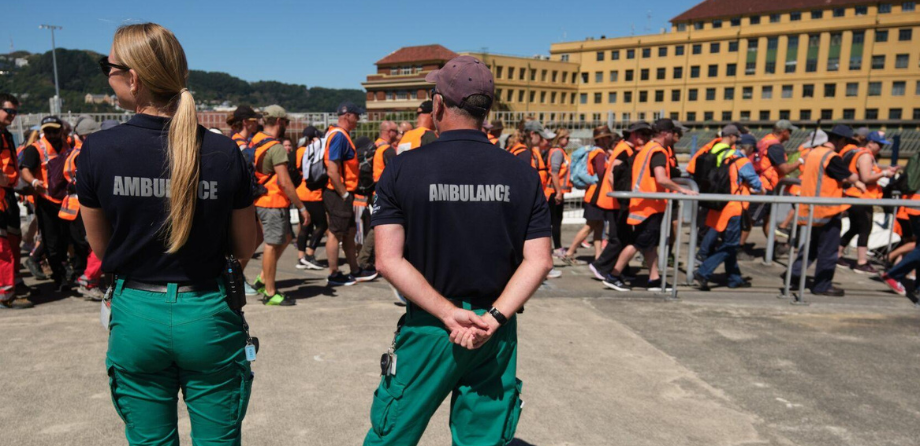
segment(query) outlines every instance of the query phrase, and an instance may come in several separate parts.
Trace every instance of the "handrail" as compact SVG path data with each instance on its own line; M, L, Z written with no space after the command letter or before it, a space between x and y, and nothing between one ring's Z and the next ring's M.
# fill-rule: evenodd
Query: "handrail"
M768 266L772 264L773 255L775 247L775 233L778 215L778 203L771 203L769 231L768 229L765 257L763 263ZM792 185L801 185L801 179L797 178L784 177L778 181L774 188L775 195L783 195L788 187Z
M687 271L685 275L686 284L692 284L692 273L695 268L695 254L697 241L698 227L698 216L699 206L693 206L691 210L691 227L688 244L688 262ZM698 184L693 180L689 178L676 178L671 181L688 188L695 192L699 192ZM675 242L676 250L674 258L675 258L674 282L677 283L677 276L679 260L680 244L680 236L682 231L678 231L677 238ZM682 226L683 210L681 206L683 202L679 202L678 227ZM676 290L671 298L676 298Z

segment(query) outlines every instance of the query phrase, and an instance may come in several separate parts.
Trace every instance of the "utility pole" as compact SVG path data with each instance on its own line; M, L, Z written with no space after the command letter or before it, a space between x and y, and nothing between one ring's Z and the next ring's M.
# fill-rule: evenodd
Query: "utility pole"
M51 113L56 115L61 113L61 102L59 86L58 75L56 60L56 47L54 33L55 30L63 30L61 26L42 24L38 29L48 29L51 31L52 49L53 69L54 75L55 89L56 93L54 98L52 100L51 109Z

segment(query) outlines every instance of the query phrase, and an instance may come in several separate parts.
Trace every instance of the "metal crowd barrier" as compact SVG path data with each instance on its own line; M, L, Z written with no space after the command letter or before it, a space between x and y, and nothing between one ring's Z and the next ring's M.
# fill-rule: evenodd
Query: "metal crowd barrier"
M662 293L670 300L677 300L677 283L680 249L680 231L676 234L674 264L674 284L668 292L667 285L667 259L669 248L668 239L670 235L671 200L678 200L678 213L682 210L684 201L696 202L705 201L764 203L773 205L785 203L793 205L797 219L800 205L809 206L808 220L804 228L803 253L803 261L799 277L798 294L793 294L792 304L805 304L804 294L807 272L811 233L814 220L814 205L859 205L920 207L920 200L843 198L786 196L782 195L750 195L716 194L685 195L676 193L644 192L612 192L607 195L619 199L639 198L664 200L668 202L661 228L662 235L659 245L659 267L662 283ZM694 211L691 215L690 248L688 267L685 273L688 285L692 283L695 255L694 250L698 229ZM795 244L791 244L783 293L779 298L788 298L791 286L792 268L796 257ZM790 239L794 239L799 225L797 221L793 226ZM679 184L696 186L691 180L680 179Z

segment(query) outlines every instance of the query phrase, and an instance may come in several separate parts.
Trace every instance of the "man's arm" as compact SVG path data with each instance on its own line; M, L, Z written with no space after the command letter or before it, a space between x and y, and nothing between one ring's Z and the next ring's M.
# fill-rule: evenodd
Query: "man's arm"
M297 195L296 190L290 178L287 168L287 163L282 163L274 166L274 171L277 178L278 185L295 206L302 218L303 224L305 226L310 224L310 217L304 205Z
M342 162L340 161L326 161L327 174L331 182L336 193L342 197L347 191L341 178Z
M399 224L384 224L375 227L375 250L377 271L393 285L405 298L442 321L449 332L451 341L469 349L474 348L475 335L463 338L476 328L484 331L489 329L489 325L473 312L459 308L438 293L415 267L404 258L405 228ZM547 247L546 254L550 252Z

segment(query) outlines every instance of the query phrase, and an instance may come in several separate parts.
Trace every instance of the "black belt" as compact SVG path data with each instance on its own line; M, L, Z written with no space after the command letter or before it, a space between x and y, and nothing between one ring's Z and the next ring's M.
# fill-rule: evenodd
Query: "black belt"
M176 292L183 293L213 291L219 290L219 286L216 280L211 280L202 282L188 283L180 283ZM124 288L132 289L150 292L161 293L166 293L169 285L161 283L150 283L133 280L125 280L124 284Z

